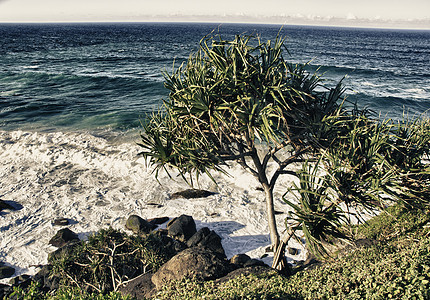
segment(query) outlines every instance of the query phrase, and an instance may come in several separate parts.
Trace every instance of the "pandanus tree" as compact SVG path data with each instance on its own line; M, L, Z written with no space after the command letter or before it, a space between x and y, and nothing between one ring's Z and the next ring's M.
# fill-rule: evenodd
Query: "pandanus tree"
M340 84L329 90L322 90L319 76L307 73L303 65L288 63L284 58L284 39L278 37L274 42L263 42L249 36L236 36L234 40L228 42L219 38L202 39L200 49L171 74L165 73L165 85L170 92L169 97L164 103L164 109L148 118L143 126L144 131L140 144L144 149L141 153L157 166L157 171L168 166L177 168L182 175L191 174L198 176L204 173L211 177L211 170L225 172L223 166L229 161L236 161L256 178L264 189L268 222L273 250L277 249L280 243L280 238L275 218L274 205L274 187L279 177L284 174L296 174L289 168L293 163L305 161L307 155L313 153L324 144L325 136L329 131L322 122L327 116L336 115L339 109L338 101L343 91ZM268 166L274 162L277 166L273 174L269 177Z
M288 63L284 58L286 51L283 38L277 37L275 41L262 42L250 36L237 36L230 41L215 37L203 39L197 52L171 73L165 73L165 85L170 93L162 109L145 120L140 144L143 148L142 155L155 165L156 176L161 169L176 168L185 180L198 179L202 173L213 179L211 171L225 172L228 161L236 161L259 181L265 193L266 209L272 247L275 252L273 267L281 268L285 266L284 254L287 243L299 230L304 234L309 249L315 253L325 255L325 245L337 238L347 238L339 228L348 221L349 207L358 206L369 209L382 206L383 199L425 202L430 194L429 166L422 163L422 157L429 154L430 132L430 121L395 125L390 122L380 122L368 117L365 110L346 111L341 105L341 98L344 91L340 82L331 89L324 87L319 76L306 72L305 65ZM274 189L279 177L286 174L293 175L300 180L286 192L295 195L296 201L283 197L292 210L286 233L281 240L276 222L274 207ZM290 167L296 163L302 163L303 169L296 172ZM276 170L268 172L274 164Z

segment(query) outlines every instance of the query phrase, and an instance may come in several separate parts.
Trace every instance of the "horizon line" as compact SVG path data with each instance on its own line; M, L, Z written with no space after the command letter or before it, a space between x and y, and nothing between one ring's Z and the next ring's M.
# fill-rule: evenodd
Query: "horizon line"
M49 20L39 21L0 21L0 24L74 24L111 23L111 24L118 23L135 23L133 24L142 23L174 23L217 24L221 25L226 24L272 25L289 26L327 27L334 28L368 29L403 30L430 31L430 28L416 27L412 27L416 24L411 24L411 27L399 27L402 25L395 25L387 24L388 26L372 24L332 24L305 22L261 22L238 20L219 21L213 20L206 21L202 20L80 20L58 21ZM345 18L340 20L346 20Z

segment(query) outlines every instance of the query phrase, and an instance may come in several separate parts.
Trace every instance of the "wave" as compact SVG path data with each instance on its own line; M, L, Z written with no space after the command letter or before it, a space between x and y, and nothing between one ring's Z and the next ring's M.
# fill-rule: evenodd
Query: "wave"
M410 116L419 117L425 116L430 117L430 101L418 101L412 97L401 97L389 94L378 96L371 95L364 93L354 92L347 95L347 98L349 103L356 103L359 107L363 108L365 107L372 110L377 114L381 114L382 116L396 120L402 119L403 113L409 113Z
M398 68L383 68L385 69L374 67L360 67L341 65L319 64L308 64L307 68L313 72L318 71L326 75L330 75L330 73L340 76L348 76L350 75L361 76L369 78L378 78L385 77L389 76L398 78L401 77L409 77L430 78L430 74L427 72L421 72L418 70L414 70Z
M123 76L108 76L112 74L73 75L57 73L35 72L10 72L0 79L0 116L2 128L14 129L34 127L38 128L59 126L59 128L69 127L73 128L86 126L90 129L106 127L122 130L139 126L139 119L141 115L151 111L159 106L162 98L166 96L167 92L164 88L161 80L155 78L150 74L138 78Z

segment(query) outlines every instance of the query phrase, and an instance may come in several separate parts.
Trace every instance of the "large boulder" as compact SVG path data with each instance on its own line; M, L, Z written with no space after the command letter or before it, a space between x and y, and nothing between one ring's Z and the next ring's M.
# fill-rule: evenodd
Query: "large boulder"
M179 216L181 217L176 218L173 222L168 225L168 235L174 238L184 242L188 240L191 237L197 232L196 227L196 225L193 218L191 216L183 215Z
M132 215L127 219L125 227L130 230L134 232L132 233L139 234L146 234L150 232L154 227L155 226L142 218L136 215Z
M218 234L206 227L204 227L194 234L187 242L187 246L189 247L200 246L204 246L210 249L219 254L224 258L226 258L225 252L221 242L221 238Z
M155 285L151 282L152 273L147 273L133 279L119 289L120 293L125 296L130 296L136 299L148 299L152 297L155 290Z
M65 228L61 229L54 235L49 242L49 244L59 248L63 247L69 243L79 241L78 235L72 231L68 228Z
M227 261L219 257L219 255L205 247L198 246L196 247L189 248L179 253L162 266L152 277L152 281L157 289L159 289L168 282L174 280L180 280L187 277L190 278L195 276L197 279L204 280L209 280L221 277L228 273L231 269L231 267Z

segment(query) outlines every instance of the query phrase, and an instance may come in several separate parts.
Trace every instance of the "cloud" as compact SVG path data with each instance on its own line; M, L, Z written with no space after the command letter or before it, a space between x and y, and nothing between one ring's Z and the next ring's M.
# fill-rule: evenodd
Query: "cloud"
M355 15L350 12L346 15L348 16L345 18L348 20L356 20L357 18Z

